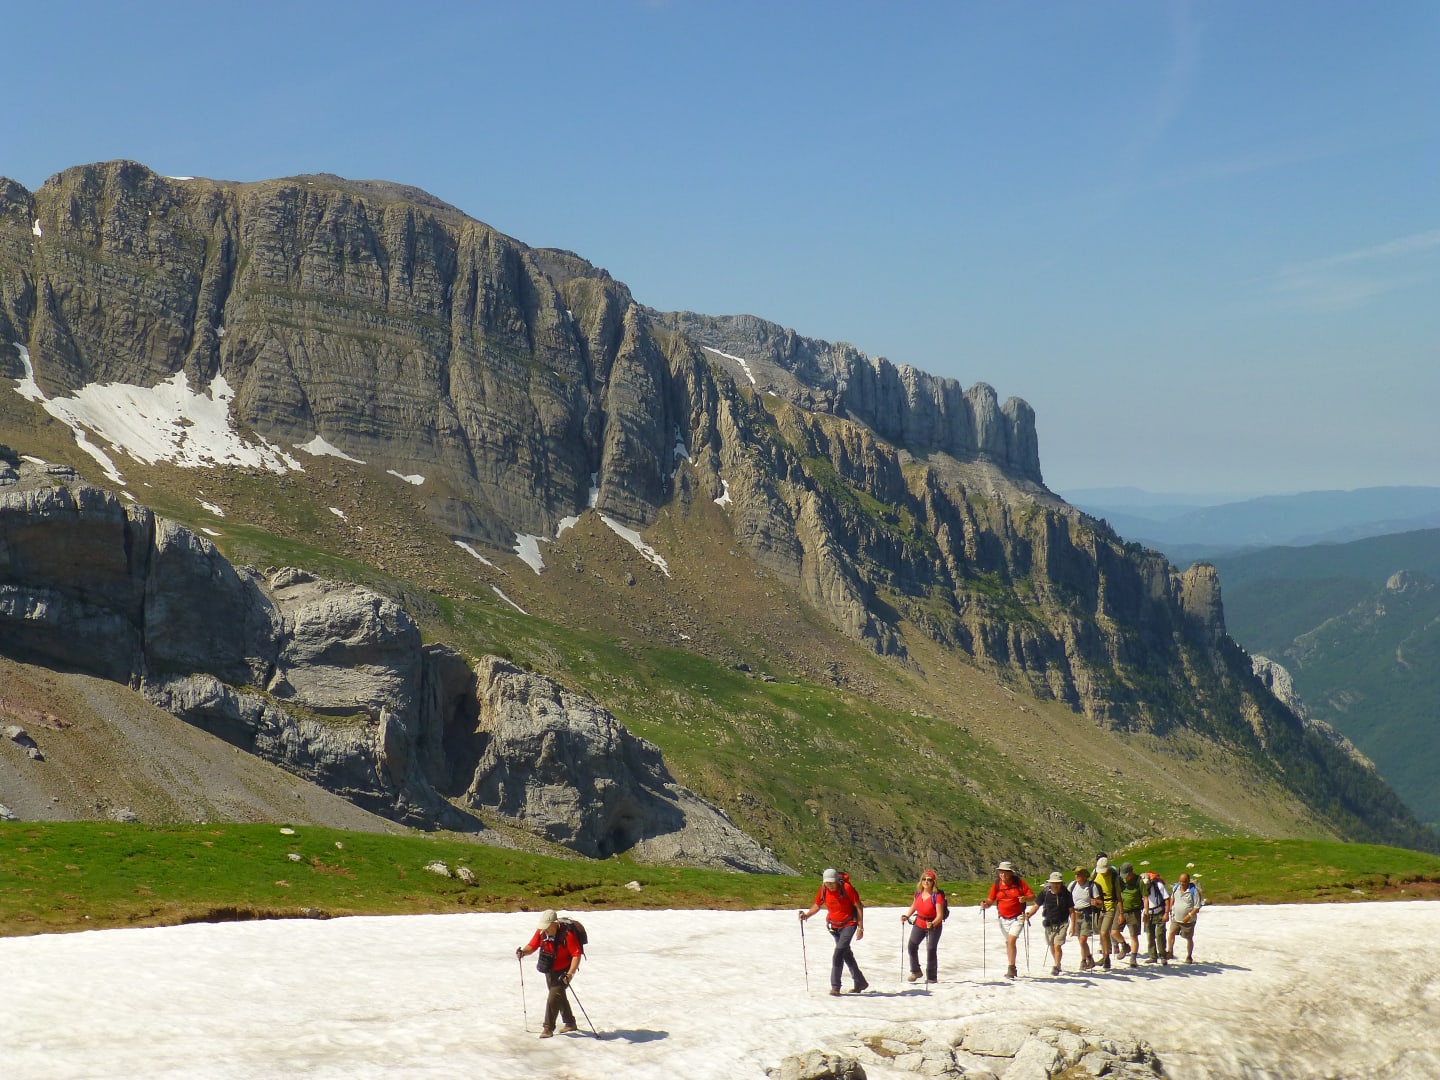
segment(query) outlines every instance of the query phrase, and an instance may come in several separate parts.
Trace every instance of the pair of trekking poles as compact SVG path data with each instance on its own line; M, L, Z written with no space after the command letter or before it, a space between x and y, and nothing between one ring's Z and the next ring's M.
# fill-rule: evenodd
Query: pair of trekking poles
M988 946L988 923L987 912L982 908L982 978L988 978L988 964L987 960ZM1025 919L1024 926L1025 949L1027 965L1027 977L1031 972L1031 960L1029 926L1029 920Z
M524 963L522 957L517 956L517 961L519 965L522 1009L525 1031L529 1033L528 1020L528 1006L525 995L524 974ZM567 991L574 999L591 1030L592 1035L598 1039L598 1034L572 984L567 981L566 986Z

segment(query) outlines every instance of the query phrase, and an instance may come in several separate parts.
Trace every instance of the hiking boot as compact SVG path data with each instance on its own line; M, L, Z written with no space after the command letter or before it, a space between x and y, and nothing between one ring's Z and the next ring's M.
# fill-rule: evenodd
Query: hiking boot
M1052 969L1051 973L1052 977L1055 976L1059 976L1061 973L1061 967L1057 963Z
M921 977L921 972L912 972L907 977L909 982L914 982L918 981Z
M558 1029L558 1033L563 1035L577 1031L577 1025L573 1023L565 1023Z
M841 990L837 987L831 987L829 991L829 996L840 996Z
M1006 978L1013 979L1018 978L1018 973L1015 966L1008 966L1006 973Z
M863 993L868 987L868 981L862 978L861 980L854 985L851 992L855 994Z
M1129 961L1129 966L1133 969L1138 968L1138 961L1136 957L1132 955Z
M553 1029L542 1029L539 1035L539 1038L544 1039L552 1038L554 1034Z
M1107 956L1103 962L1103 970L1107 971L1111 970L1111 959Z

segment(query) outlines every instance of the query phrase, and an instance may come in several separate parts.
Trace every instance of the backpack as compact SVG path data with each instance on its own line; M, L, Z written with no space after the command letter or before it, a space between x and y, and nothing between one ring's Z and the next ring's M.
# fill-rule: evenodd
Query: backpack
M582 953L588 942L588 934L582 923L570 917L563 917L558 920L559 925L563 931L572 935L579 943Z

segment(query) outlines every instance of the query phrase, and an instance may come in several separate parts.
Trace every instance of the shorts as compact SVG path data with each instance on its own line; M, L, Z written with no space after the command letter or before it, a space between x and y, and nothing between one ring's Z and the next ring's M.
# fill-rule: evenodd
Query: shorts
M1021 934L1025 926L1025 922L1024 918L1020 916L1008 919L1003 917L999 918L1000 927L1005 936L1012 938L1018 938Z
M1138 935L1140 933L1141 921L1141 911L1123 911L1123 927L1128 928L1132 935Z
M1091 936L1097 933L1096 927L1098 922L1099 913L1093 909L1076 909L1076 937L1082 938Z
M1066 939L1068 928L1067 923L1062 923L1053 927L1048 925L1044 926L1044 932L1046 944L1052 946L1063 944Z
M1193 919L1187 922L1183 922L1172 920L1170 924L1173 932L1179 937L1192 941L1195 927L1195 923Z
M1113 934L1117 918L1118 912L1111 910L1101 911L1098 917L1096 932L1102 935Z

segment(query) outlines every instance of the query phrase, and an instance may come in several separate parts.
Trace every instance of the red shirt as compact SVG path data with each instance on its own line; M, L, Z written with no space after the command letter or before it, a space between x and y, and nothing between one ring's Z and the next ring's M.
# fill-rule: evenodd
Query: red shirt
M928 929L939 916L938 908L940 904L945 902L944 891L936 889L928 895L922 891L914 894L913 906L917 917L916 925L923 929Z
M860 899L856 890L848 882L844 882L835 890L827 889L823 882L813 902L815 906L825 906L827 913L827 926L838 928L858 923L858 905Z
M1016 875L1011 885L1003 885L998 881L992 884L988 899L996 904L999 915L1003 918L1015 918L1022 913L1024 898L1033 898L1033 892L1023 879Z
M542 931L536 930L526 948L538 949L542 952L554 955L553 971L561 973L568 971L574 957L583 954L583 948L573 934L561 926L554 938L544 937Z

